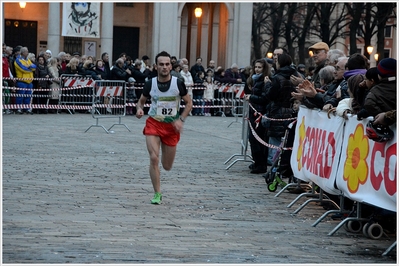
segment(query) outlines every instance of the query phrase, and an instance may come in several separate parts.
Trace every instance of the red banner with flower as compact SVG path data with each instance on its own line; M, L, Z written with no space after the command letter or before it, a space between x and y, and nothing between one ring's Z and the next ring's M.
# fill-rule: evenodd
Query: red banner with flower
M355 115L346 120L341 117L333 116L329 119L326 112L311 110L301 106L298 115L296 134L291 159L291 165L295 176L301 180L314 182L325 191L332 194L342 194L353 200L370 204L392 211L396 211L396 197L397 185L396 181L397 171L396 132L396 124L391 128L395 134L392 140L380 143L369 139L366 134L366 127L368 120L358 121Z

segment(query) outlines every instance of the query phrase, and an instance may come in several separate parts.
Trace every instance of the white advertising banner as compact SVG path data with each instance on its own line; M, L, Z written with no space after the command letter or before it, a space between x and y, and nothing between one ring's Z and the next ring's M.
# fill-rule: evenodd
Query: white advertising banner
M339 189L343 191L344 195L349 198L356 201L368 203L382 208L396 212L397 180L397 160L396 137L396 124L391 128L394 132L394 138L389 141L380 143L369 139L366 134L366 130L367 120L357 121L356 117L350 117L345 126L341 158L342 163L338 170L336 182Z
M79 37L100 38L99 30L100 18L100 2L67 2L63 4L62 31L62 36Z
M344 121L343 117L333 116L329 119L326 112L318 111L305 108L301 106L299 111L296 125L295 138L291 158L291 166L295 177L305 181L311 181L315 183L325 191L331 194L340 195L340 191L335 188L335 179L339 165L340 154L341 150Z
M347 120L333 115L329 119L326 112L308 109L302 106L299 111L292 153L290 162L295 177L305 181L313 181L325 191L332 194L341 194L355 201L366 203L385 209L396 212L397 173L396 124L390 127L394 133L394 138L389 141L380 143L369 139L366 134L367 119L358 122L356 115Z

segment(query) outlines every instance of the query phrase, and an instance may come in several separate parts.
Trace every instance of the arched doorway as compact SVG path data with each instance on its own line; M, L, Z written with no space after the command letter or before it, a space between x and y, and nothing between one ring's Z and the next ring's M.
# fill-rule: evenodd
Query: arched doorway
M227 44L228 38L229 12L225 3L185 3L181 10L181 22L180 45L180 57L186 57L189 61L190 65L194 64L197 57L201 57L205 68L211 59L215 60L217 65L221 65L222 67L226 67L228 46ZM202 14L200 18L195 17L194 10L198 7L202 9Z

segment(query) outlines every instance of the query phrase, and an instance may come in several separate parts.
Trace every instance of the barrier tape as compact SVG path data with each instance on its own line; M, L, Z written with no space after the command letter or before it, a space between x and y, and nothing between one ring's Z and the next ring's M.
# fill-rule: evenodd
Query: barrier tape
M81 85L73 87L55 88L47 88L49 89L41 88L40 89L34 88L24 88L12 87L2 86L3 90L9 89L10 90L17 91L21 90L30 91L58 91L71 90L87 88L91 87L89 86L79 86Z
M9 97L34 98L53 98L53 96L49 94L28 94L8 93L3 93L3 96ZM215 101L222 101L226 103L238 102L242 102L243 101L220 98L222 99L217 98L215 99L192 99L193 104L202 102L205 103L211 103ZM92 94L88 95L84 94L62 94L61 97L74 97L87 98L100 97L98 96L93 96ZM241 107L243 106L222 105L218 105L212 104L214 105L210 105L204 106L200 105L192 106L198 108L203 107L210 108L214 108L219 107L217 108L228 107ZM105 95L101 97L107 97Z
M3 77L3 80L23 81L26 80L43 81L66 80L69 85L70 81L85 80L90 84L85 85L69 86L62 88L38 89L34 88L28 89L30 88L21 88L25 90L46 91L57 90L80 89L78 88L93 87L92 84L95 81L89 77L81 77L77 76L77 77L72 76L64 77L54 78L23 78L7 77ZM223 90L223 92L231 92L238 93L243 96L244 94L244 86L241 84L223 83L215 82L212 87L213 90L219 90L219 92L221 87ZM196 84L186 86L187 89L202 90L209 89L206 87L204 85L199 83L194 83ZM145 83L134 83L134 89L143 89ZM3 86L3 89L9 89L18 90L18 87L11 87ZM235 85L240 85L242 88L237 89ZM103 80L106 81L113 81L111 80ZM227 87L228 89L224 89L222 88ZM142 86L136 86L140 84ZM125 83L129 84L128 82Z
M276 149L281 151L282 150L292 150L292 147L282 147L273 145L266 142L260 137L257 134L251 124L248 118L246 118L246 119L248 123L252 133L256 140L259 142L263 145L269 148Z
M254 108L251 104L250 102L249 104L250 108L254 110L255 113L260 114L261 118L264 118L271 121L289 121L298 119L296 117L290 118L280 119L267 117L266 115L263 115Z
M87 86L89 85L81 86L83 85L80 85L76 86L71 86L60 88L50 88L46 89L42 88L20 88L16 87L2 86L3 90L7 89L12 90L23 90L42 91L50 91L67 90L71 90L85 88L92 87L94 86ZM143 87L126 87L126 89L130 90L135 89L143 89ZM197 87L193 87L193 89L200 89L202 88ZM213 90L217 90L217 87L216 89Z
M31 104L3 104L3 109L25 109L29 108L38 109L44 109L42 108L49 109L90 109L94 106L92 105L57 105ZM134 107L138 104L134 103L127 103L124 105L113 105L95 104L94 107L100 107L119 108L123 108L123 106L132 107ZM212 109L215 108L232 107L230 106L216 105L208 106L193 105L193 108L208 108ZM150 104L145 104L144 107L150 107ZM185 105L180 105L180 108L185 108Z
M23 97L40 98L51 98L53 97L49 94L27 94L9 93L3 93L3 96L16 97ZM73 96L74 97L95 97L92 95L88 95L70 94L63 94L60 96L65 97L63 96L68 97L69 95L69 97Z
M61 77L57 78L24 78L8 77L3 77L3 80L11 80L15 81L32 80L44 81L48 80L47 81L59 80L63 79Z

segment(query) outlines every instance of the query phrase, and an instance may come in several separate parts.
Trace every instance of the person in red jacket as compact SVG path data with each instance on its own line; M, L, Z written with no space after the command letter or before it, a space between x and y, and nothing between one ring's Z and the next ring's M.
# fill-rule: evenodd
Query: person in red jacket
M11 77L11 71L10 71L8 58L6 52L6 45L7 44L3 43L3 48L2 65L3 85L4 89L3 90L4 95L3 98L3 104L6 105L10 103L10 93L9 86L10 88L12 84L11 80L6 79ZM2 112L5 114L10 114L12 113L8 108L4 108L6 109Z

